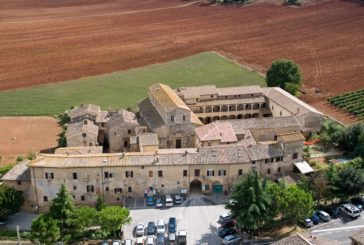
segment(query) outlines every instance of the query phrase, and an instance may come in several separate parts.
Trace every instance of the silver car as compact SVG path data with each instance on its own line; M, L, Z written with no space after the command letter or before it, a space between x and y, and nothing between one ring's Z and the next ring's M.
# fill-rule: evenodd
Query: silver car
M136 227L136 231L135 232L136 236L143 236L144 234L144 225L142 224L138 224Z
M235 235L228 235L230 236L226 236L223 240L222 243L226 245L231 244L237 244L243 239L239 236Z

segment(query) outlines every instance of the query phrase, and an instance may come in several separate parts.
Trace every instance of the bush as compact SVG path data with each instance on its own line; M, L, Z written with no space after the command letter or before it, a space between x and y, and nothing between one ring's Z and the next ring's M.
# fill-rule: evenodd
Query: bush
M24 157L20 155L20 156L17 157L16 162L17 163L18 163L24 160Z
M15 164L10 164L0 167L0 176L2 176L8 172Z

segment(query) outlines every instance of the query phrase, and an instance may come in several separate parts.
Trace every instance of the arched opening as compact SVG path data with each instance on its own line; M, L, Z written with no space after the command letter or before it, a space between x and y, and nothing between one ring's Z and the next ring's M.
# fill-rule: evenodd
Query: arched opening
M204 124L205 122L204 118L200 117L199 116L199 120Z
M205 124L208 124L212 122L212 121L211 117L206 117L205 120Z
M205 109L205 113L209 113L212 112L212 107L206 107Z
M213 112L220 112L220 107L218 106L214 106L213 108Z
M237 119L243 119L243 115L241 114L240 113L237 117Z
M219 116L218 116L214 116L212 120L213 122L221 119L220 118Z
M204 108L202 107L199 108L199 113L204 113Z
M215 181L212 186L212 192L215 194L222 194L223 192L223 186L220 182L216 181Z
M248 110L250 110L252 108L251 105L252 104L247 104L245 109Z
M231 115L230 114L229 119L235 119L236 118L235 115Z
M248 119L252 117L251 114L246 114L245 117L245 119Z
M243 104L239 104L237 108L238 111L240 111L244 110L244 105Z
M202 182L198 180L194 179L196 180L193 180L190 184L190 193L201 193L202 191Z
M253 105L253 109L259 109L260 105L256 103L256 104Z
M229 107L229 111L236 111L236 106L234 105L230 105Z
M255 118L259 118L259 113L254 113L252 117Z
M229 118L226 116L221 116L221 120L227 120Z
M223 112L227 112L228 110L228 106L224 105L221 107L221 111Z

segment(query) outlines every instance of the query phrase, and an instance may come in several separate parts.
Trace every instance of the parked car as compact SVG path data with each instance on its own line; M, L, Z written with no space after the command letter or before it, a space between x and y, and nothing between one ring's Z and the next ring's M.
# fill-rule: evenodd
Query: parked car
M8 223L8 219L6 218L0 218L0 226L3 226L7 224Z
M165 198L165 206L168 207L173 207L173 200L171 195L166 195Z
M227 220L231 220L232 218L230 213L224 213L220 215L219 218L218 223L221 224L225 221Z
M226 236L223 240L222 243L226 245L229 244L236 244L241 243L239 242L243 239L239 236L235 235L228 235L230 236Z
M123 245L133 245L133 241L130 239L125 239L123 243Z
M224 229L220 229L218 232L218 236L221 238L224 238L229 235L234 235L236 234L236 230L231 228L222 228Z
M144 242L145 242L144 238L137 238L136 243L135 241L135 245L145 245Z
M155 235L156 227L155 222L151 221L150 223L149 221L146 229L146 234L149 235Z
M235 225L235 221L232 219L226 219L221 223L221 227L225 228L229 228L234 226Z
M360 205L364 206L364 196L360 197L352 198L351 201L354 205L357 204L362 204Z
M340 210L347 215L352 218L358 218L360 215L360 211L355 205L348 203L347 204L343 204L340 206Z
M109 242L107 241L102 241L102 242L98 244L100 245L109 245Z
M165 232L165 221L162 219L158 221L157 228L157 234L164 234Z
M154 197L152 196L147 196L146 201L147 206L154 206L155 202L154 204Z
M177 221L175 217L171 217L170 219L169 217L168 226L168 233L176 233L177 223Z
M146 245L155 245L155 241L154 236L147 236L146 241Z
M178 241L178 245L183 245L187 244L187 231L183 230L182 230L178 232L178 236L177 237Z
M321 220L325 222L331 221L329 220L331 219L329 214L322 210L318 210L316 213L317 215L320 219Z
M312 220L308 218L305 218L301 220L300 223L303 227L308 228L312 227L314 224Z
M176 240L176 233L169 233L168 236L168 244L171 245L175 244Z
M166 245L166 240L163 234L158 234L156 240L156 244L159 245Z
M163 201L162 197L158 196L159 197L156 197L155 203L155 207L158 208L163 208Z
M113 240L112 243L112 245L122 245L122 241L120 240Z
M181 195L175 195L174 198L174 204L177 205L181 205L182 204L182 200Z
M144 225L142 224L138 224L136 227L135 232L136 236L143 236L144 234Z
M340 211L340 205L338 204L332 204L334 205L327 206L323 208L324 211L329 214L332 219L335 219L339 217Z
M315 226L316 225L319 223L319 218L317 214L315 214L310 218Z

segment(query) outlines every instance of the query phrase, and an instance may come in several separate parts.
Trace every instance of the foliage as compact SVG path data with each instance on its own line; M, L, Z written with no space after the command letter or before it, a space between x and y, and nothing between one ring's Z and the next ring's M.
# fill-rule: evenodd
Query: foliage
M116 236L115 231L121 228L123 226L122 225L130 223L131 219L129 215L129 211L128 209L117 206L108 206L103 209L99 212L100 218L100 222L103 230L105 230L109 232L114 232L114 237Z
M73 232L75 236L83 236L83 240L85 241L85 233L87 228L97 223L97 217L98 215L96 209L85 206L81 207L79 207L74 210L68 222L72 228L72 232Z
M10 240L17 240L17 234L16 230L0 230L0 241L5 240L9 241ZM23 231L25 232L20 232L20 239L23 240L29 240L30 238L29 234L31 233Z
M269 214L268 206L270 205L271 201L267 193L267 189L266 182L261 179L255 171L251 172L237 183L232 193L231 198L233 201L227 204L226 207L230 209L232 214L236 217L237 221L237 226L246 232L251 233L260 228L269 220L268 214Z
M349 155L354 156L352 157L360 156L364 157L364 123L359 123L352 125L347 128L341 133L341 137L338 140L338 144L341 149L347 152L349 152Z
M24 199L21 192L17 191L16 190L5 185L0 185L0 218L5 218L10 215L14 214L19 211L24 202Z
M338 171L337 176L334 183L335 189L338 196L346 200L347 199L351 196L356 195L363 191L364 191L364 172L362 168L359 172L353 165L349 165L342 168Z
M16 162L17 163L18 163L24 160L24 157L20 155L20 156L17 157Z
M311 178L311 189L315 200L316 200L318 204L322 198L329 196L328 195L330 188L326 173L323 171L318 171L314 173Z
M70 118L68 114L69 113L64 112L66 113L60 114L58 116L58 122L60 126L63 126L69 123L70 122Z
M106 207L106 205L103 198L104 197L98 196L96 202L95 206L97 211L100 211Z
M345 129L342 125L334 121L330 120L325 120L322 127L320 137L320 139L324 146L327 147L330 145L337 145Z
M29 160L31 160L35 159L36 154L33 152L29 152L26 158Z
M60 239L61 235L60 229L59 229L57 220L53 218L48 214L41 214L37 219L32 222L31 228L30 239L33 243L37 243L49 245L53 245L54 243Z
M270 87L279 87L284 89L290 93L295 95L297 91L301 84L302 76L299 66L295 62L291 60L280 59L274 61L268 71L267 70L266 79L267 85Z
M66 136L67 126L62 126L62 132L57 136L59 137L57 141L58 141L58 147L66 147L67 145L67 141Z
M364 118L364 89L361 90L352 92L351 92L341 95L328 98L329 103L346 111L350 113L359 117Z
M131 107L135 108L138 102L147 96L148 87L157 82L156 81L170 85L173 87L205 85L213 83L218 87L252 85L257 85L266 86L264 78L254 71L250 71L227 59L213 52L206 52L174 61L137 68L113 73L90 77L64 82L14 90L0 91L0 104L5 106L0 107L0 116L37 115L57 115L63 113L66 108L84 103L92 103L100 105L103 108L124 108Z
M287 190L286 193L286 204L287 206L286 215L293 223L297 224L298 221L306 217L308 217L312 215L313 211L313 201L312 197L310 193L306 192L295 185L290 185Z
M57 220L61 238L65 241L68 241L70 238L69 233L70 235L70 226L69 221L71 218L74 211L74 203L72 198L65 185L62 183L59 191L56 196L53 200L51 206L50 204L49 213L50 217L56 220Z
M9 164L7 165L1 166L0 169L0 176L4 175L5 174L14 166L16 165L14 164Z

